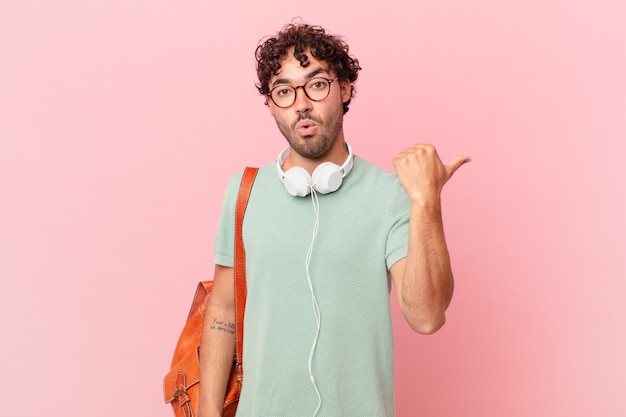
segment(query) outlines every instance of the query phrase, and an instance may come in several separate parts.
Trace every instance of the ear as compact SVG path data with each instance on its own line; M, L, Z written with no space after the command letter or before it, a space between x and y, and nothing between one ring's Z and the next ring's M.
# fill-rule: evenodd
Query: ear
M352 91L352 87L350 81L348 80L344 80L340 82L341 90L341 95L342 103L346 102L350 99Z
M271 115L274 116L274 108L273 103L270 103L271 99L268 97L266 97L265 105L267 106L269 110Z

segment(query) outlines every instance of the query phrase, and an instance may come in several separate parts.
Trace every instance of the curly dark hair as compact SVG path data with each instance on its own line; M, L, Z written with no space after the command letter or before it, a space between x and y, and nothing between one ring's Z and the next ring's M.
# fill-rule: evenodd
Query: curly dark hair
M294 47L294 57L299 60L302 67L307 67L309 63L307 51L315 58L328 64L329 70L334 72L340 81L350 80L351 86L350 99L344 103L344 114L348 111L348 107L355 93L354 84L358 76L358 72L361 68L357 59L349 55L349 47L341 38L328 34L322 27L305 24L288 24L274 37L267 39L258 45L255 52L257 64L256 68L259 82L255 85L260 93L266 97L269 92L269 81L272 76L277 75L281 68L282 62L290 48Z

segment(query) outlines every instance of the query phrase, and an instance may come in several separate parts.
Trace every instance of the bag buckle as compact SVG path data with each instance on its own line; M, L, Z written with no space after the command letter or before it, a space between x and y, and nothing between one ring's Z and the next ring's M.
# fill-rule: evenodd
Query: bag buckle
M186 375L179 372L176 377L174 383L176 390L173 395L173 401L177 401L185 417L193 417L193 414L191 406L191 400L186 389Z

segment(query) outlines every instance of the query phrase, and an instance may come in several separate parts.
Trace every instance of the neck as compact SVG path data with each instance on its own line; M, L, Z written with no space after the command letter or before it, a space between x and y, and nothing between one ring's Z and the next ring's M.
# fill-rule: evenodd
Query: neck
M331 162L340 166L345 162L349 154L346 143L342 137L339 137L325 154L318 158L307 158L300 155L291 148L288 154L283 161L282 168L285 171L295 166L299 166L306 170L310 174L312 174L316 167L325 162Z

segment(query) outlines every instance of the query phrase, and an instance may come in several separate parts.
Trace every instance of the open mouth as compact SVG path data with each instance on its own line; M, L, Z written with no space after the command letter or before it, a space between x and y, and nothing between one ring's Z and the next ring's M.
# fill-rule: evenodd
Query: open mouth
M303 120L297 124L297 129L303 129L305 130L315 125L314 124L312 121L307 120Z

